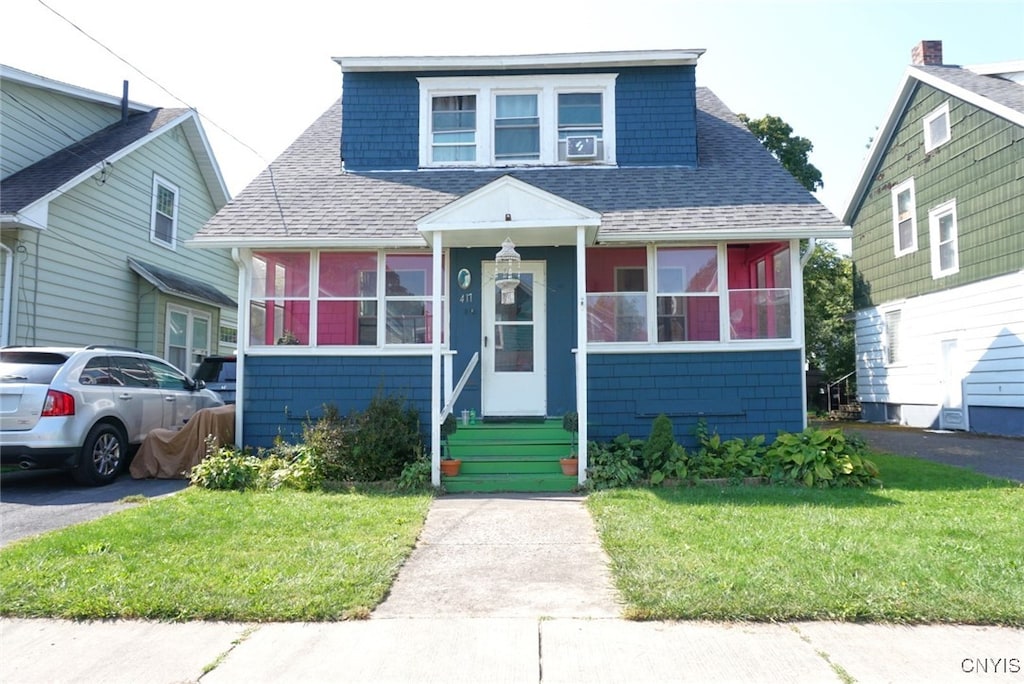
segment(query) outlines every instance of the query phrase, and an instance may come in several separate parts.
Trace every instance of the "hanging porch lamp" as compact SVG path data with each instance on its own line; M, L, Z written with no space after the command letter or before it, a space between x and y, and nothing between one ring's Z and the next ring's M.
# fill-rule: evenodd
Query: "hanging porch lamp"
M515 304L515 291L520 283L521 257L519 253L514 250L515 246L510 237L506 237L502 244L501 249L495 256L495 283L501 293L501 305Z

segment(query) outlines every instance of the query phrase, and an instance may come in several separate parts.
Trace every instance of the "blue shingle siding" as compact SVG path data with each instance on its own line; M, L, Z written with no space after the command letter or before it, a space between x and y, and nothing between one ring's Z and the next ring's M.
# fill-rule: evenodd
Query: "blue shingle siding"
M696 88L694 67L623 69L616 81L616 139L617 161L620 166L697 166L696 123Z
M249 356L245 360L244 445L255 447L269 447L278 435L290 442L298 441L307 416L315 420L321 415L324 404L334 404L342 415L366 408L375 395L400 396L419 411L424 435L429 434L430 382L431 361L429 357L283 357Z
M608 441L625 432L636 438L647 438L656 415L664 413L672 419L676 440L688 448L695 446L693 429L701 417L707 419L709 431L717 431L724 439L764 434L770 442L779 431L798 431L803 429L802 372L799 350L780 351L637 354L633 355L592 353L588 358L588 436L591 441Z
M616 139L617 159L619 166L696 166L697 156L695 66L680 67L646 67L615 69L567 70L563 73L616 73ZM347 171L390 170L413 170L419 167L419 77L453 76L448 72L396 73L375 73L351 72L344 75L344 105L342 109L341 152ZM532 72L511 71L482 71L467 73L466 77L528 75Z
M344 77L344 105L342 109L342 125L341 154L347 170L354 171L379 170L409 170L418 168L419 154L419 85L414 75L406 73L346 73Z

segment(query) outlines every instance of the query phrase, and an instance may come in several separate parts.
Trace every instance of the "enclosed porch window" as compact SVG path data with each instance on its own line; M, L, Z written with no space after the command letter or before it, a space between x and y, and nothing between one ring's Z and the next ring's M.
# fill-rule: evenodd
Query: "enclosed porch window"
M792 338L790 251L789 242L667 247L592 248L587 250L587 317L588 341L598 343L688 343L783 339ZM718 277L721 270L727 277Z
M258 252L254 254L251 289L251 321L250 344L256 345L292 344L322 346L345 346L426 345L432 342L433 289L431 255L357 251L325 251L308 252Z

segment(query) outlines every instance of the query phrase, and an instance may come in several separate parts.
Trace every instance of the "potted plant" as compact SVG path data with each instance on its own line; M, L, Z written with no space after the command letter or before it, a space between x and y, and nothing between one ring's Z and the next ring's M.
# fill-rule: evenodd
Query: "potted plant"
M569 411L563 417L562 424L563 428L572 435L569 455L565 458L560 459L560 464L564 475L578 475L578 459L576 451L578 427L578 413L575 411Z
M442 457L440 465L442 475L451 477L459 474L461 463L461 459L451 459L450 450L448 443L448 436L456 432L457 428L457 422L454 414L449 413L446 417L441 426L441 432L442 442L441 449Z

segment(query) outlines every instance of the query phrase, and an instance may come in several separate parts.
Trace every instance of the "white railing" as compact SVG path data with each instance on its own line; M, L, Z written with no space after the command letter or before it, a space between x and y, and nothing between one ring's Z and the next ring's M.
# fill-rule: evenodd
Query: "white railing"
M449 400L442 409L439 418L439 422L443 423L450 413L462 391L479 360L479 352L475 352L454 389Z

